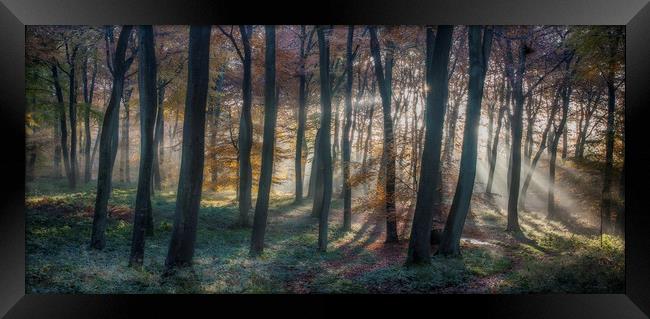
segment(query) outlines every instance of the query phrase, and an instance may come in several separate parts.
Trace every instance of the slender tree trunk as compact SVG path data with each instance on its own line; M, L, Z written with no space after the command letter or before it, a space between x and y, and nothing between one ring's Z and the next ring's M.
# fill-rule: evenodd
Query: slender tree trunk
M55 115L54 128L54 139L53 143L54 145L53 168L52 173L53 177L57 178L61 177L61 144L60 140L61 136L61 130L58 109Z
M613 152L615 131L614 122L616 98L616 88L613 83L613 76L609 76L611 80L607 82L608 94L607 122L606 141L606 148L605 167L603 177L603 184L600 207L601 213L601 217L604 221L605 229L608 233L611 229L611 217L612 195L611 189L613 166Z
M321 131L320 128L317 131L315 138L314 143L312 159L312 163L310 171L310 177L309 181L307 198L313 198L316 191L318 170L317 170L319 158L320 140ZM317 210L312 210L312 216L316 217Z
M242 89L243 102L240 120L238 143L239 147L239 185L238 189L239 205L239 225L246 226L250 225L249 218L249 213L252 203L251 195L252 191L252 169L251 162L252 136L253 132L252 127L251 107L252 103L251 53L250 38L252 31L251 26L245 26L241 25L240 30L244 51L243 62L244 74L243 76Z
M170 273L174 268L191 265L195 247L198 217L202 189L205 140L205 117L209 77L210 37L211 26L190 26L187 93L185 105L185 113L183 127L183 139L181 161L173 230L165 265L166 273Z
M265 105L264 128L264 136L262 148L262 160L257 199L255 209L250 251L250 256L259 256L263 251L268 212L268 206L271 187L274 155L275 137L275 132L277 117L276 78L276 49L275 26L266 25L265 28L266 43L265 58Z
M331 101L329 65L329 56L330 52L328 34L331 30L324 26L317 26L317 33L319 48L319 66L321 95L320 100L321 104L320 133L318 147L318 156L317 175L313 207L312 210L319 217L318 246L318 251L325 252L327 249L328 235L328 220L332 194L332 174L331 133Z
M525 70L526 51L524 43L520 44L519 53L518 67L516 71L513 88L514 107L511 124L511 129L512 139L508 178L509 182L508 187L509 191L507 221L507 230L516 233L521 233L518 221L518 209L520 185L521 167L521 149L522 127L522 116L524 105L524 100L522 84ZM509 49L507 53L509 62L512 66L512 54Z
M430 240L432 228L433 218L440 215L440 202L439 194L436 190L440 188L441 180L440 170L441 150L445 109L445 96L448 89L448 77L447 73L453 30L453 25L438 26L434 45L434 33L431 26L426 28L427 39L426 74L426 84L429 89L426 94L426 106L425 117L426 129L424 147L422 158L424 165L421 165L418 191L409 244L406 264L430 264Z
M70 167L69 184L70 188L75 189L76 187L78 167L77 154L77 91L75 63L76 55L73 53L69 61L70 68L69 73L69 108L70 130Z
M454 158L455 144L456 126L458 119L459 112L460 106L458 102L454 101L451 106L448 120L447 132L445 140L444 153L445 162L448 166Z
M370 146L370 142L372 135L372 126L374 117L375 103L370 103L370 109L368 113L368 125L363 148L362 163L361 168L362 172L362 176L367 179L367 173L369 169L367 161L368 161L368 155ZM366 195L368 192L368 180L364 184L364 191ZM375 85L374 84L371 92L371 96L375 97L375 88L374 90Z
M494 120L495 102L490 102L488 105L488 136L486 146L486 160L490 159L492 140L493 140Z
M562 136L563 140L562 157L561 155L562 160L566 160L567 156L568 148L568 130L567 125L565 125L563 131Z
M91 149L92 139L90 127L90 114L92 107L94 90L97 71L97 59L95 56L94 61L93 72L91 78L90 87L88 87L87 72L88 59L84 61L82 74L83 83L85 108L84 117L85 144L84 149L84 184L89 182L92 174L91 167Z
M570 71L570 59L566 63L566 73L563 86L560 92L562 99L562 117L559 126L555 132L550 151L549 174L548 203L548 218L554 218L559 217L555 204L555 180L556 160L559 141L560 137L566 136L566 125L570 100L573 88L572 85L572 80L576 70ZM564 151L562 155L566 155Z
M350 174L350 154L351 150L350 143L350 137L352 105L353 66L353 54L352 50L354 33L354 25L349 25L348 30L346 58L347 80L345 88L345 99L344 124L342 142L343 143L342 150L343 188L344 209L343 213L343 230L348 232L351 228L352 218L351 197Z
M151 193L153 154L153 132L155 123L157 106L156 72L156 63L153 28L149 26L138 26L138 37L139 41L138 58L139 62L138 73L138 86L140 106L140 121L141 135L140 160L133 227L132 244L129 265L139 267L143 264L145 237L147 225L147 216L152 216Z
M208 155L209 156L211 165L210 170L210 181L212 186L216 191L218 179L218 167L219 169L217 146L218 148L217 140L219 120L221 109L221 96L223 88L225 66L227 64L223 63L215 81L215 103L212 107L209 116L210 120L210 133L209 131L210 141Z
M392 114L391 110L392 88L392 81L393 49L392 47L387 50L385 58L385 72L382 63L379 41L375 27L370 27L370 45L375 67L375 73L380 92L382 103L384 131L384 138L383 151L385 155L385 161L382 161L385 167L385 203L386 225L387 229L386 240L387 243L394 243L398 241L397 226L397 220L395 202L395 185L396 175L395 158L396 160Z
M301 201L303 196L303 178L302 174L303 160L302 149L303 151L304 138L306 119L307 90L306 86L305 53L306 28L303 24L301 27L300 59L299 84L298 117L298 125L296 138L295 155L295 202Z
M158 87L157 94L157 99L156 119L154 131L154 138L153 145L154 149L153 162L153 171L152 175L153 179L153 189L156 191L161 191L162 187L161 165L163 160L162 153L162 143L164 136L164 111L163 106L165 90L165 86L163 85Z
M112 172L117 148L118 132L119 106L124 84L124 75L132 62L132 58L125 60L125 53L133 26L123 26L119 36L113 59L113 84L110 99L104 116L100 139L100 151L97 184L97 191L93 221L93 225L90 244L91 248L102 250L105 246L105 232L107 220L107 206L112 187Z
M557 111L556 105L557 103L557 98L553 102L551 112L545 128L542 135L539 148L531 161L525 177L523 185L520 192L519 203L518 205L523 209L525 209L527 191L532 180L532 177L535 171L538 162L547 146L548 135L552 125L554 123L555 115ZM559 91L556 97L559 97L560 92ZM549 142L552 146L553 141ZM553 172L555 169L553 166ZM551 140L554 140L552 137ZM554 166L554 160L553 163Z
M60 79L57 66L53 65L51 69L57 102L58 115L60 131L60 142L61 152L63 156L63 160L65 173L67 178L69 178L71 173L70 172L69 155L67 137L67 123L65 113L64 100L62 90L60 83Z
M99 130L93 146L90 162L91 180L92 178L92 172L98 147L100 143L99 144L101 133L101 127Z
M492 30L479 26L469 26L469 50L470 62L469 71L468 102L467 106L463 139L463 151L461 157L459 178L449 215L442 236L438 252L443 255L458 255L460 251L460 240L466 217L469 212L476 171L478 140L478 127L480 123L480 111L483 92L485 75L487 71L492 41Z
M486 194L492 194L492 188L494 179L494 175L497 161L498 149L501 128L502 128L503 119L506 109L503 105L499 111L496 130L492 143L490 151L489 162L489 167L488 180L486 186Z
M122 127L122 140L120 144L122 148L121 153L121 177L123 182L130 183L130 158L129 154L130 150L129 146L130 142L130 100L133 88L128 88L124 90L123 100L124 110L124 119Z

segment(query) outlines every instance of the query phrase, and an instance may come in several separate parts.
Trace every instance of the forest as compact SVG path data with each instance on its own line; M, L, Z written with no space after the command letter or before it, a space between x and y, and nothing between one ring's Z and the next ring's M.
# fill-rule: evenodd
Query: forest
M26 26L25 159L26 293L624 293L625 159L625 26L528 26L235 25L191 26L172 25Z

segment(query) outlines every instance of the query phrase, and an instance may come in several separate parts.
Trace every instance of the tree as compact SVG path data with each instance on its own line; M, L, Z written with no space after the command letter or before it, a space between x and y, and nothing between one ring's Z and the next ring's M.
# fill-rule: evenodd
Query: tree
M307 108L308 88L308 84L306 66L306 58L313 45L312 40L315 29L314 27L309 34L309 38L306 42L307 35L305 26L301 24L300 43L300 48L299 85L298 110L298 125L296 137L295 162L295 202L302 200L303 194L303 182L302 165L303 158L302 149L303 151L305 129Z
M492 188L494 179L494 175L497 161L498 150L500 134L504 118L506 113L509 109L509 106L505 103L509 103L509 98L510 90L505 88L505 81L503 81L499 89L499 105L500 103L499 112L497 118L497 125L491 145L488 144L488 148L490 148L490 153L488 158L489 164L488 180L486 186L486 193L491 196L492 193Z
M317 26L317 32L319 51L320 96L321 111L319 132L317 134L317 139L314 154L317 158L312 165L316 165L316 177L314 191L314 197L312 209L312 216L318 216L319 222L318 250L323 252L327 250L328 220L332 194L332 175L331 136L331 94L329 64L329 58L330 52L328 35L326 34L330 29L326 26Z
M550 157L549 162L549 176L548 199L548 218L558 218L555 203L554 192L557 150L560 138L565 130L568 114L570 98L573 90L573 78L575 75L575 68L570 71L573 53L569 53L570 57L567 59L566 64L565 77L561 86L559 94L562 100L562 114L560 123L553 133L553 138L551 141L549 148Z
M239 148L239 188L238 192L239 212L239 222L241 226L249 226L249 212L252 201L251 197L252 191L252 167L251 162L252 138L253 133L251 112L252 98L251 62L252 58L250 39L252 35L252 26L240 25L239 28L243 50L243 54L232 34L232 27L229 33L219 26L220 31L229 38L243 64L242 97L242 107L239 126L238 146Z
M205 140L205 118L209 79L210 35L212 26L190 26L187 92L185 103L185 113L183 127L183 139L181 161L172 235L165 264L166 273L172 272L174 268L187 266L191 265L194 249L202 188Z
M262 164L254 216L250 252L250 256L259 256L263 251L265 233L268 214L268 205L272 179L275 139L275 133L277 117L276 76L276 53L275 26L267 25L265 28L266 41L265 62L265 103L264 126L264 136L262 150Z
M68 66L68 70L61 68L62 71L68 75L69 85L69 108L70 130L70 151L69 162L70 168L68 174L69 187L73 189L76 187L78 167L77 154L77 93L76 68L77 56L82 44L78 42L74 43L67 35L63 35L63 40L65 49L66 61Z
M119 106L124 84L124 77L133 60L133 55L126 59L126 51L131 32L133 27L128 25L122 27L112 59L109 54L107 57L108 65L111 72L113 81L110 98L104 115L100 139L100 148L96 198L94 212L90 248L102 250L105 246L105 232L107 220L107 206L109 197L111 192L112 174L117 148L118 133L117 130L119 115ZM107 31L107 52L110 52L109 45L111 42L109 39L109 31ZM110 32L110 38L112 38L112 29Z
M440 170L441 150L444 118L445 112L445 98L448 88L448 76L447 72L453 31L453 26L442 25L437 28L435 37L432 27L426 27L426 85L427 89L425 104L425 137L420 174L418 191L409 244L409 248L406 263L411 264L430 263L430 240L432 228L433 216L440 216L440 201L438 189L441 187Z
M447 221L444 228L438 252L443 255L456 255L460 253L460 240L466 217L469 212L476 171L478 132L478 127L480 120L480 113L485 77L487 71L491 48L493 29L479 26L470 26L468 31L469 59L470 63L469 72L468 98L463 139L463 147L460 165L460 172L452 204Z
M523 87L524 78L526 71L526 64L527 56L533 52L527 43L530 35L528 27L525 28L526 34L516 39L519 43L517 64L515 64L512 52L512 40L506 37L506 55L505 62L506 77L512 90L513 108L512 114L507 116L511 132L511 150L508 169L508 186L509 190L507 214L507 226L506 230L512 232L519 234L521 233L518 220L518 208L520 191L522 134L524 103L527 97L533 93L535 89L546 77L549 74L559 67L564 60L560 58L555 66L545 73L534 82L529 85L525 93Z
M141 137L140 160L134 217L132 242L129 266L142 266L144 253L145 235L147 220L147 216L152 216L151 196L152 186L153 142L153 132L156 116L157 105L156 74L156 60L154 46L153 26L138 26L139 49L138 54L139 65L138 70L138 85L140 105L140 117Z
M121 158L120 171L121 181L126 183L130 183L130 139L130 102L133 91L133 89L130 84L129 81L125 81L125 88L123 92L122 100L124 108L124 119L121 126L122 130L122 139L120 143L121 151Z
M59 147L63 156L63 160L65 173L69 179L70 173L69 155L68 148L68 142L67 136L68 136L63 94L60 82L60 77L58 72L59 68L56 64L52 64L51 68L52 78L57 104L58 115L57 116L59 120L59 125L60 143Z
M343 187L344 209L343 231L349 231L351 228L352 213L351 204L350 168L350 132L351 126L352 104L353 67L353 53L352 49L354 33L354 25L349 25L348 30L346 56L346 76L347 80L345 86L345 109L344 124L342 142Z
M398 241L397 226L397 219L395 205L395 181L396 177L395 168L395 149L393 127L393 122L391 110L392 88L392 70L394 55L393 48L389 47L386 51L385 62L385 68L382 64L380 48L376 26L369 27L370 33L370 45L375 67L375 73L382 102L384 132L383 157L382 163L384 166L383 173L385 185L384 194L386 221L387 230L386 239L386 243L393 243Z
M507 39L506 66L507 74L512 90L512 97L514 101L513 112L510 117L511 141L511 150L509 162L508 183L509 192L507 214L507 230L516 233L521 233L519 225L518 218L519 191L521 168L521 149L522 127L522 116L524 104L523 81L525 70L527 52L526 45L522 42L519 47L518 65L516 73L513 71L514 65L511 47L511 41Z
M90 128L90 115L93 101L97 72L97 57L95 51L92 52L93 68L90 84L88 82L88 61L91 56L87 56L82 66L82 71L83 93L85 106L84 117L84 131L85 135L84 158L84 183L88 183L90 181L92 173L91 168L91 144L92 138Z
M525 205L526 199L526 195L538 162L542 154L549 144L547 142L549 132L555 120L556 115L557 111L557 107L558 99L564 89L563 85L560 85L557 94L555 94L555 97L551 104L550 114L545 127L540 141L540 145L530 163L524 181L523 185L520 192L519 203L518 205L523 208ZM553 142L549 143L553 146Z

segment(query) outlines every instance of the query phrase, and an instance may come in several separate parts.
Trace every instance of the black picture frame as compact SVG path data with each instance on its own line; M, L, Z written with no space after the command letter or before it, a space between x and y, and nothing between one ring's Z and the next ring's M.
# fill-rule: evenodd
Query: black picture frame
M459 0L440 2L420 0L304 1L297 3L235 1L123 0L0 0L0 138L5 150L0 160L3 190L0 201L0 315L9 318L106 318L134 317L145 313L147 317L166 316L201 311L218 316L237 310L242 316L251 312L289 314L293 311L307 315L364 315L395 313L401 316L418 309L428 312L427 316L447 316L462 317L472 314L490 318L647 318L650 313L650 213L645 200L647 182L650 178L650 140L645 126L649 118L650 84L650 6L647 0L549 0ZM298 296L276 295L269 296L229 295L165 296L160 295L25 295L24 155L25 151L24 107L25 103L24 63L25 25L60 24L74 25L133 24L236 24L240 23L271 24L510 24L626 25L626 90L625 94L626 168L626 284L625 294L527 295L452 295Z

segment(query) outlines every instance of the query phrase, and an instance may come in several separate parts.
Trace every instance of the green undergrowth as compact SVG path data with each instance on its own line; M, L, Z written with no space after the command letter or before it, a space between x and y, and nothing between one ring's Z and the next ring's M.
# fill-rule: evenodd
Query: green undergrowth
M623 288L623 243L616 238L605 235L602 248L599 239L577 235L570 236L552 224L523 221L524 232L530 241L508 246L504 250L493 237L480 245L463 242L460 257L433 256L430 266L404 267L405 244L395 247L400 254L385 256L382 251L370 249L370 244L383 240L383 232L372 232L374 225L354 224L351 232L341 231L340 214L330 216L328 252L317 252L318 219L310 216L311 200L295 203L289 195L273 199L269 208L269 219L263 255L255 259L248 257L251 229L237 225L238 210L232 195L203 192L193 267L180 270L171 277L163 277L163 266L172 229L175 197L173 192L156 193L152 199L155 222L154 236L146 238L144 265L140 270L127 267L132 229L130 209L135 199L135 184L115 184L109 206L117 212L109 217L106 247L102 252L88 249L94 200L94 185L83 185L73 192L67 191L64 181L45 181L30 184L26 199L26 293L358 293L423 293L438 292L448 288L466 286L485 278L497 277L502 278L497 290L504 292L597 292ZM491 211L478 214L474 221L482 229L495 233L503 228L503 216ZM340 199L331 203L334 210L341 209Z

